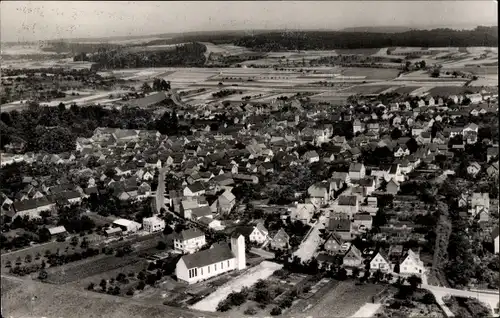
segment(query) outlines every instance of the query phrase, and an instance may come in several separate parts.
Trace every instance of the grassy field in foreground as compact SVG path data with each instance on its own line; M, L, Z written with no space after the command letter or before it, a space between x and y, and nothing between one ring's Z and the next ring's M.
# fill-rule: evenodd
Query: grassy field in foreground
M160 305L149 305L127 298L108 295L99 293L75 290L28 280L24 281L19 279L1 276L1 293L2 315L6 317L57 317L90 318L104 317L109 318L175 318L182 317L186 318L205 317L224 317L220 312L216 315L208 313L202 313Z

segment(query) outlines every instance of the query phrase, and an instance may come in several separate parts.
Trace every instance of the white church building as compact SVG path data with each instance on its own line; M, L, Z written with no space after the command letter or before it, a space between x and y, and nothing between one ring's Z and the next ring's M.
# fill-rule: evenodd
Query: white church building
M231 237L231 247L224 243L219 243L212 245L209 249L196 252L192 254L182 256L176 265L176 275L179 280L192 284L202 281L232 270L241 270L246 268L245 241L244 236L240 234L236 234Z

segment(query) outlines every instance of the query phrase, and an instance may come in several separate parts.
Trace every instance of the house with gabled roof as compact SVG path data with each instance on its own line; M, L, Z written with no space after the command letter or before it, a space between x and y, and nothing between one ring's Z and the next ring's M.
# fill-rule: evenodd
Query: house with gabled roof
M333 233L330 233L326 240L324 244L324 250L329 254L334 255L340 253L341 245L342 247L343 242L342 238L335 232L331 232Z
M400 267L400 275L410 276L412 275L416 275L421 276L425 271L424 263L420 260L420 256L416 253L409 249L402 258L403 260L400 264L399 269Z
M205 194L205 190L206 192L204 185L200 182L196 182L194 183L189 185L184 188L183 192L184 196L199 196Z
M314 205L306 203L304 204L301 203L296 205L296 206L291 208L291 212L290 216L293 221L297 220L303 222L304 224L308 224L312 217L316 209Z
M347 267L362 267L363 265L363 259L361 251L353 245L351 245L349 249L343 258L343 265Z
M370 269L371 271L375 271L379 270L383 272L388 272L392 271L391 264L387 255L381 248L374 256L370 261Z
M188 229L184 230L179 233L174 233L174 239L173 237L174 245L174 249L182 253L193 253L200 249L206 244L206 239L205 234L198 229L194 228L195 229Z
M290 238L288 234L282 229L284 228L280 228L280 229L271 240L270 243L270 247L273 249L281 250L285 250L289 249L290 245L289 242Z

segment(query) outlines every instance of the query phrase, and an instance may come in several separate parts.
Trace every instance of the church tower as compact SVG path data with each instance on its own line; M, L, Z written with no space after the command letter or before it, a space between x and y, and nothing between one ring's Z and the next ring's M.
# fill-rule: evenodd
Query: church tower
M246 268L246 261L245 240L244 236L238 233L234 233L231 237L231 249L236 259L236 269L241 270Z

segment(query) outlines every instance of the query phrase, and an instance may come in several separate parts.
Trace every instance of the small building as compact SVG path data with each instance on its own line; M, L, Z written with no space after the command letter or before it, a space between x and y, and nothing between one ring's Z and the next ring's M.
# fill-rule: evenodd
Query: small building
M151 216L153 217L145 218L143 220L143 228L145 231L150 233L159 232L164 230L166 226L165 221L157 216Z
M193 253L197 251L206 244L206 238L204 233L195 228L196 229L188 229L184 230L179 233L175 233L173 241L174 241L174 249L182 253Z
M476 162L472 162L467 168L467 173L472 176L474 177L475 176L480 172L481 168L481 166Z
M138 231L142 226L141 224L134 221L129 220L125 219L118 219L114 221L113 220L113 224L119 227L123 230L124 234L134 233Z
M392 179L387 183L386 188L386 192L387 194L396 195L399 191L400 190L400 186L398 182L397 182L393 179Z
M114 227L104 230L104 235L107 237L118 236L122 234L123 232L123 230L119 227Z
M315 206L313 204L307 203L303 204L301 203L296 205L296 207L291 208L291 213L290 217L292 221L298 220L304 223L304 224L308 224L311 219L313 215L315 210Z
M196 182L192 184L185 187L183 191L183 195L186 196L200 196L205 194L205 189L204 185L200 182Z
M58 227L49 228L48 230L50 235L53 236L58 236L65 235L67 232L64 226L56 226Z
M352 223L349 217L340 213L336 213L332 212L329 219L329 225L328 230L335 233L339 237L344 241L348 241L352 240Z

